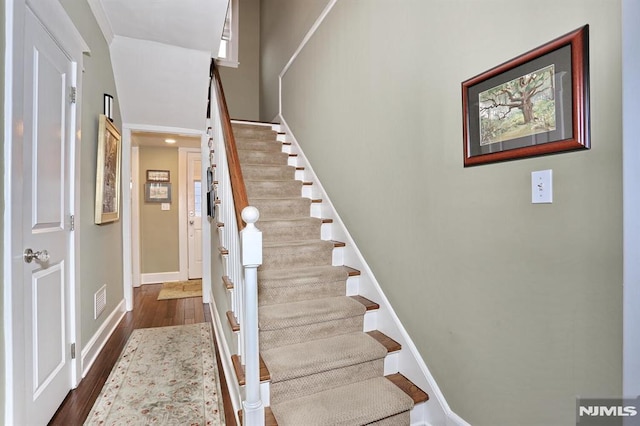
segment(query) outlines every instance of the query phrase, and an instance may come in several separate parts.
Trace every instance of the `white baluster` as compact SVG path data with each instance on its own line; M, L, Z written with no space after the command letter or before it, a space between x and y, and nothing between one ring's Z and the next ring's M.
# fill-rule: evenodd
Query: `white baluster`
M264 426L264 408L260 396L259 357L258 310L257 268L262 264L262 232L254 226L259 217L259 212L255 207L249 206L242 210L242 217L247 226L241 231L242 264L244 268L244 282L245 286L244 297L245 302L244 311L244 324L240 324L244 328L245 346L245 374L246 378L245 399L243 403L244 419L244 424L250 426Z

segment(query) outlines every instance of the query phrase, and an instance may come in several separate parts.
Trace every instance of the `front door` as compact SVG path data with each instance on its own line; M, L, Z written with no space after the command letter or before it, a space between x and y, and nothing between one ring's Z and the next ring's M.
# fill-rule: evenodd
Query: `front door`
M188 216L188 279L202 278L202 205L201 164L201 156L199 152L188 152L187 155L187 194Z
M71 99L75 65L59 47L32 12L27 8L25 25L24 110L24 131L22 184L19 189L23 195L22 237L24 254L22 285L24 289L23 323L25 372L25 424L46 424L60 405L72 386L70 343L71 327L69 310L71 269L69 259L72 237L70 226L71 138L71 117L76 111Z

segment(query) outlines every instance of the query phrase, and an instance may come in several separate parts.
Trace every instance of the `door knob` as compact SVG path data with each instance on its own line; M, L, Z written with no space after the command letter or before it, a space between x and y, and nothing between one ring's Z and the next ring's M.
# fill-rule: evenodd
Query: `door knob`
M189 224L192 225L194 225L194 220L189 220Z
M42 250L34 252L31 248L27 248L24 252L23 256L26 263L30 263L34 260L45 263L49 260L50 256L47 250Z

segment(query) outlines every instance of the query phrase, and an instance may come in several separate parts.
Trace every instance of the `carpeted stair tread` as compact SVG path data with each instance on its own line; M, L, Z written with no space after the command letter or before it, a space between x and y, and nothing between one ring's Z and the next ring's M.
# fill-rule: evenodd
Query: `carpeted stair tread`
M264 121L243 121L231 119L234 120L231 123L233 129L246 129L265 130L269 130L273 131L273 126L279 123Z
M270 180L245 180L245 184L248 198L292 198L301 196L302 190L303 182L298 180L284 180L280 181Z
M262 151L273 152L282 152L282 142L275 140L252 139L246 138L242 138L240 139L236 139L236 143L237 149L250 150Z
M323 298L262 306L259 312L260 323L259 330L261 348L265 350L320 339L324 339L338 335L363 331L365 306L353 299L345 296Z
M304 217L302 218L290 219L282 220L278 219L264 220L259 220L257 226L262 232L264 242L285 241L299 241L313 239L320 239L321 233L322 219L311 217Z
M241 132L237 135L234 131L234 135L236 143L240 140L259 140L268 141L272 142L277 140L277 133L275 132L267 133L269 132L257 132L251 133L245 132Z
M364 315L366 308L363 304L349 297L343 296L334 297L271 305L262 307L259 311L259 327L260 331L303 326L323 322Z
M275 242L264 244L263 247L265 249L281 249L289 247L294 247L297 249L303 249L306 247L325 247L333 249L336 243L332 241L326 240L322 240L318 239L313 241L304 241L282 242Z
M413 406L413 400L396 386L384 377L377 377L294 399L271 405L272 410L279 426L323 426L327 425L338 426L350 426L365 425L380 421L410 410Z
M249 198L249 203L259 209L260 214L260 218L264 220L275 219L287 219L309 217L312 199L301 197L296 197L294 198Z
M322 266L299 268L284 270L275 269L269 270L259 271L258 275L260 283L273 287L297 285L304 285L320 283L325 281L346 280L349 274L347 268L342 266L327 266Z
M281 180L294 179L295 173L295 167L286 165L270 165L258 164L260 165L252 164L241 164L244 180Z
M233 123L232 127L234 134L239 136L256 134L278 134L271 126L256 126L248 124Z
M289 154L282 152L258 151L242 149L238 149L238 154L241 164L254 164L277 165L288 165Z
M293 268L311 266L316 266L331 265L333 253L334 245L333 241L317 240L308 240L306 241L274 242L268 243L263 243L263 261L258 270L276 269Z
M277 132L270 127L266 126L254 126L253 128L240 125L232 125L234 136L235 138L250 137L271 137L275 139Z
M259 306L282 303L283 299L290 302L328 297L344 296L346 289L346 281L349 275L348 269L341 266L328 266L311 267L283 270L277 269L258 271L259 301Z
M302 377L270 384L270 398L271 404L275 404L324 391L328 389L336 388L360 381L383 376L384 370L384 359L377 359L362 363L356 364L342 368L327 371Z
M272 383L280 382L305 376L342 368L384 358L387 353L387 349L374 339L363 332L355 332L346 334L289 345L261 351L262 357L270 373Z

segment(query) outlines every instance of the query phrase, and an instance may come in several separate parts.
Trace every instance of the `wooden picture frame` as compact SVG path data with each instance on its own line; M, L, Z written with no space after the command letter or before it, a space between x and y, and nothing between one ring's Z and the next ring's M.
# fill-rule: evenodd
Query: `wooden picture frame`
M216 214L216 206L215 202L217 197L216 194L216 190L214 180L214 171L212 167L208 167L206 172L207 178L206 196L207 206L207 216L212 219L214 219Z
M588 24L578 29L470 79L462 83L464 167L574 150L590 149L589 74Z
M121 136L118 130L108 118L104 115L99 115L96 180L95 215L94 222L97 224L103 224L119 220L121 184Z
M145 202L150 203L171 203L171 183L161 182L150 182L145 184Z
M147 182L170 182L170 171L168 170L147 170L146 173L146 178Z

